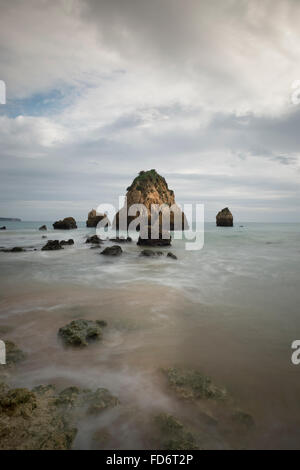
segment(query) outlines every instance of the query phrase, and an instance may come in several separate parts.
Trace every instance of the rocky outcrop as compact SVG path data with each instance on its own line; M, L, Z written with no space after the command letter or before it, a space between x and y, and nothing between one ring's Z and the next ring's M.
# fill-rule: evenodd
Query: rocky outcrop
M77 432L75 425L80 421L91 415L97 415L109 408L116 407L120 401L105 388L98 388L94 391L89 389L83 389L73 386L67 388L58 393L54 385L40 385L31 390L24 388L16 388L12 389L0 382L0 450L66 450L71 448Z
M42 231L47 230L47 226L45 225L41 225L43 226L39 227L39 230Z
M55 229L68 230L73 229L77 229L77 225L75 219L72 217L68 217L61 220L57 221L53 224L53 228Z
M172 258L172 259L177 260L177 256L172 253L173 252L168 252L167 255L167 257Z
M68 239L70 240L61 240L60 243L61 246L67 246L74 245L74 240L72 239Z
M73 321L65 326L60 328L58 334L63 340L66 345L83 347L88 345L91 341L98 340L102 338L102 327L106 326L106 322L102 321L94 321L81 319L73 320Z
M162 229L173 230L182 230L188 227L187 221L181 209L176 205L174 192L168 188L166 180L156 172L157 171L153 169L148 171L141 171L138 176L134 179L132 183L127 189L127 208L125 207L116 214L113 225L117 229L127 229L130 223L140 215L143 217L148 225L153 225L158 220ZM128 215L130 207L135 204L143 204L145 208L143 213L135 215ZM164 204L169 208L173 205L171 213L168 208L156 213L151 221L151 206L156 205L160 206ZM163 227L162 224L168 222L168 217L162 217L169 212L170 216L170 226ZM125 227L123 227L122 220L125 220ZM137 226L138 231L140 226Z
M6 226L2 226L1 228L0 226L0 230L6 230Z
M233 225L233 218L232 214L228 208L227 207L218 212L218 213L216 217L216 224L217 226L232 227Z
M215 385L210 378L196 370L190 369L168 368L170 369L163 369L163 371L166 375L168 382L170 386L180 398L188 400L205 399L224 400L227 396L227 392L226 390Z
M159 251L155 251L148 249L146 249L141 251L140 256L149 257L154 257L163 256L163 252Z
M104 214L97 214L96 210L92 209L88 214L88 218L86 222L86 226L89 227L97 227L98 223L106 217L108 217ZM107 225L106 223L105 227L108 227L110 224L109 220L107 218Z
M62 246L59 240L49 240L46 245L45 244L42 248L42 251L47 251L58 250L62 249Z
M113 245L113 246L105 248L100 254L102 255L109 256L120 256L122 253L122 249L121 247L117 245Z
M26 250L22 247L12 247L14 248L7 249L3 248L5 249L0 249L1 252L12 253L25 252Z
M86 243L99 245L99 244L103 243L103 239L102 241L98 236L99 235L94 235L92 236L91 236L86 239Z

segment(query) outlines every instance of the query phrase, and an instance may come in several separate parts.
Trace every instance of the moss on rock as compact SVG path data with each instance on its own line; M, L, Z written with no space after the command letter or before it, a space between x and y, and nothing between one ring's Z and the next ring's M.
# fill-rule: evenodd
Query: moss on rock
M160 440L162 449L171 450L195 450L199 449L195 436L189 431L185 427L182 423L173 416L169 414L165 413L161 413L155 417L154 421L157 427L160 434Z
M171 387L180 398L193 400L194 399L210 399L221 400L227 397L226 389L217 387L212 381L210 377L205 376L198 371L191 369L168 368L163 370Z
M73 321L65 326L59 329L58 334L63 340L66 345L83 347L88 345L91 341L96 340L100 340L102 337L102 327L106 325L106 323L102 321L93 321L87 320L79 319Z

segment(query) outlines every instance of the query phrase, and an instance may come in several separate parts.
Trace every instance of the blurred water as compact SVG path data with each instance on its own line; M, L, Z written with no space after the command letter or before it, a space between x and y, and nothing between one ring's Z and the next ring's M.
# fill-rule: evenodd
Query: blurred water
M78 230L64 231L51 230L51 222L2 222L8 229L0 232L0 247L24 246L31 250L23 253L0 253L1 268L0 273L0 325L7 325L12 328L9 336L28 352L28 360L16 372L14 383L28 386L49 382L87 386L106 386L119 396L127 406L137 406L142 413L156 405L173 410L178 406L163 389L157 374L160 367L178 364L197 368L212 376L216 382L225 385L247 410L253 414L258 426L247 446L266 447L297 447L300 435L300 368L291 364L291 342L300 338L299 302L300 298L300 224L261 224L247 223L230 228L218 228L213 224L205 224L205 247L199 251L186 251L184 240L173 240L171 250L178 258L177 262L165 256L154 259L140 257L141 248L134 243L121 245L124 252L118 259L100 256L101 249L91 249L85 242L86 236L94 232L80 222ZM59 327L76 317L102 318L108 321L109 327L102 345L78 352L64 352L55 335ZM144 445L135 423L114 445L123 447ZM40 251L46 241L42 235L50 239L74 239L75 245L56 252ZM81 432L76 442L77 447L91 447L91 442ZM37 230L43 223L49 227L47 233ZM111 417L111 424L121 418ZM226 447L225 441L219 445Z

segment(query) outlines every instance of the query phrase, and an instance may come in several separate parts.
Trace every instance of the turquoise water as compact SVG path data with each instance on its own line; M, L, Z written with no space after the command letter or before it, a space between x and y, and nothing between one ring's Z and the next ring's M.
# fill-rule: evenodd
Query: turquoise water
M300 338L300 224L270 224L242 223L232 228L219 228L209 223L205 225L205 242L202 251L186 251L184 240L173 240L170 250L178 257L177 261L164 257L149 259L140 257L140 248L134 243L123 245L123 255L116 259L99 256L99 249L91 249L85 242L86 235L93 232L82 222L77 230L55 232L49 222L2 222L8 230L0 232L0 247L23 246L29 250L23 253L0 253L1 308L0 324L12 327L9 336L28 353L28 359L17 371L12 380L17 385L32 386L42 383L73 384L95 386L106 386L120 397L123 404L138 407L137 415L150 413L154 406L189 415L187 410L177 404L159 381L159 367L178 364L199 369L212 376L217 383L224 384L241 405L253 415L256 423L255 430L245 442L219 434L210 440L208 447L294 448L299 446L300 430L300 366L291 365L291 342ZM106 319L109 326L104 342L98 348L76 354L63 351L57 340L57 329L77 316ZM120 415L104 418L113 429L121 419L126 431L110 444L118 448L143 448L145 441L144 430L136 421L128 422ZM42 234L51 239L74 239L75 245L56 252L40 251L47 240L42 239ZM92 448L89 434L85 427L78 433L75 448ZM88 430L104 424L101 417L97 423L89 423ZM46 233L36 230L44 223L50 228Z

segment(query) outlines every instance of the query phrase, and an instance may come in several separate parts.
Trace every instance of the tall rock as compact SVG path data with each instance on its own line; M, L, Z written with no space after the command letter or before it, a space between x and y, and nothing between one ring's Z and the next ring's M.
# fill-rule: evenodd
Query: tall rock
M185 215L176 204L175 199L174 192L168 188L168 185L165 179L157 173L155 169L147 171L141 171L137 177L133 181L131 185L127 188L127 213L124 214L124 210L126 213L126 207L124 207L115 215L114 225L118 230L119 226L120 211L123 211L124 218L127 222L127 227L138 215L128 215L128 211L131 206L135 204L144 204L146 213L140 215L142 215L148 219L148 224L149 226L155 222L151 220L151 206L156 205L160 206L164 204L169 208L173 206L172 210L170 213L170 230L181 230L188 229L188 224ZM156 213L155 218L159 217L160 223L166 219L162 218L163 210L162 213ZM179 223L175 224L178 219Z
M216 225L219 226L232 227L233 225L233 216L229 209L227 207L218 212L218 213L216 217Z

